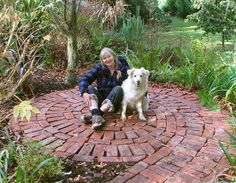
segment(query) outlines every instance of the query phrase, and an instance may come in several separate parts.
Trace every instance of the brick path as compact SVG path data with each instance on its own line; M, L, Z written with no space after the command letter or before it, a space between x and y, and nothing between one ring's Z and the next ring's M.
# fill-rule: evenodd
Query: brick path
M191 182L205 182L214 180L214 176L216 175L227 167L227 161L219 147L216 139L229 140L222 129L230 129L229 125L226 121L227 115L222 112L212 112L201 106L196 95L178 88L161 88L157 86L149 86L150 102L150 110L146 112L147 118L147 122L141 122L134 116L129 116L129 119L124 123L119 119L120 115L110 114L105 116L107 123L100 131L93 131L90 125L85 125L78 122L80 115L90 112L80 96L78 88L67 90L54 92L35 99L34 103L40 110L42 114L32 115L30 122L25 121L15 122L13 119L10 121L11 127L15 135L41 142L56 155L65 158L69 156L78 161L122 162L137 162L122 174L114 178L111 182L117 183L126 182L130 183L135 182L152 183L157 182L176 183Z

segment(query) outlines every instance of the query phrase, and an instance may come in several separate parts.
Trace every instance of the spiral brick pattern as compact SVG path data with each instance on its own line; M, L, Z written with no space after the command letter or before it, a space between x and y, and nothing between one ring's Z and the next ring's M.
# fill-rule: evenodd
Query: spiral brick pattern
M80 123L78 119L83 114L89 113L89 109L84 102L77 87L70 90L58 91L39 97L34 100L34 105L40 109L41 113L32 116L29 122L24 120L18 121L11 119L10 124L13 132L16 138L26 138L41 142L56 155L64 158L71 157L76 161L123 162L137 162L122 174L114 178L111 182L117 183L126 182L143 182L147 183L162 182L170 183L197 182L203 182L214 181L214 177L228 166L227 162L222 151L218 145L217 139L227 141L229 140L223 129L230 129L227 119L227 113L223 111L217 112L213 112L200 105L197 95L179 88L162 88L155 85L149 86L150 108L145 114L147 118L147 122L139 121L135 115L129 117L125 123L120 120L120 115L110 113L105 115L106 124L100 131L93 131L90 124L86 125Z

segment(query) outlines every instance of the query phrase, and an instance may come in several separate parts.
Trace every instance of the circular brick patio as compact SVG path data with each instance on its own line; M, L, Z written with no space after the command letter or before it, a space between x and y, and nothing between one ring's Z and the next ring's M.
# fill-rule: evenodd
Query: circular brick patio
M136 116L129 116L129 118L124 124L120 119L120 115L116 114L105 114L106 124L100 131L93 131L90 125L81 124L78 119L83 114L89 113L89 111L80 95L78 88L55 92L39 97L34 100L34 105L40 109L41 113L32 116L29 122L24 120L16 122L12 119L10 122L11 127L15 136L31 139L42 143L56 155L64 158L71 157L77 161L121 162L136 162L136 164L128 169L128 170L111 181L115 183L122 182L173 182L177 183L190 182L210 181L214 180L214 176L228 166L225 158L217 143L217 139L229 140L222 129L229 129L229 125L226 121L228 116L220 112L213 112L208 110L200 105L196 94L177 88L162 88L153 85L149 87L150 105L150 109L146 112L147 122L139 121Z

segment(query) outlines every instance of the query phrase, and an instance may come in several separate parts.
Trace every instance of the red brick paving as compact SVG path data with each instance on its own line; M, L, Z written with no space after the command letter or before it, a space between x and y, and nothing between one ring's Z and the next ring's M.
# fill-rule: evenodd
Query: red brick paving
M168 183L199 182L205 182L213 179L216 173L228 166L222 151L218 146L217 139L228 140L228 136L222 130L231 128L227 122L227 113L222 111L220 112L213 112L200 105L196 94L177 88L172 89L168 88L162 88L153 85L149 87L150 103L150 109L146 112L147 120L146 122L139 121L136 116L129 116L127 121L124 123L120 120L120 116L116 114L108 114L105 116L106 120L106 124L100 131L93 131L90 125L81 124L78 119L81 115L89 112L81 97L77 87L71 90L59 91L42 96L34 100L34 104L40 109L41 113L32 116L29 122L25 120L19 121L11 120L10 125L15 135L41 142L52 151L56 155L64 158L71 157L75 160L79 161L124 162L136 162L133 167L128 168L127 172L117 176L111 182L117 183L130 182L144 182L157 183L164 182Z

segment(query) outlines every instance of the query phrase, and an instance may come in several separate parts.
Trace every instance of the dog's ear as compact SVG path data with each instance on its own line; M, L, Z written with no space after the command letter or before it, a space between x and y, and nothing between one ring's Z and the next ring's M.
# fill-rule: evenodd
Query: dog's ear
M142 67L141 66L142 71L146 74L145 75L149 76L150 72L150 71L145 69Z
M148 77L150 73L150 71L149 70L145 70L145 73Z
M129 76L132 76L135 69L133 67L131 70L130 68L127 72Z

